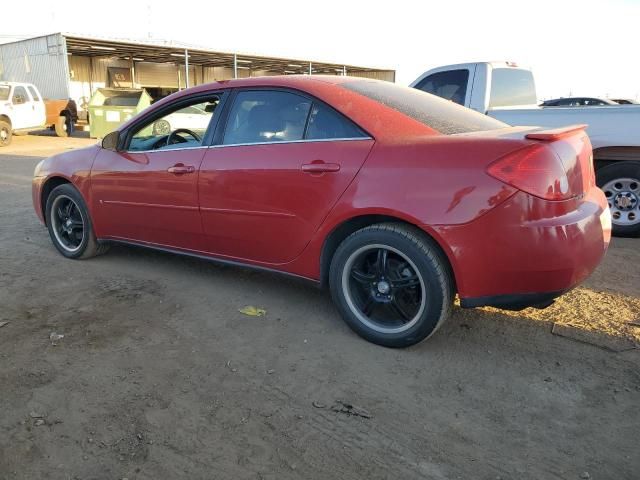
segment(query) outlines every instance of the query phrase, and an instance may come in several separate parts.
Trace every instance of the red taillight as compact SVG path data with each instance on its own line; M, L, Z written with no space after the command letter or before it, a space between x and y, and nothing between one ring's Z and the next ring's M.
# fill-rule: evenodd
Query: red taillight
M570 190L567 174L561 161L552 149L543 144L536 144L511 153L493 162L487 169L489 175L518 189L546 200L566 200L574 196Z

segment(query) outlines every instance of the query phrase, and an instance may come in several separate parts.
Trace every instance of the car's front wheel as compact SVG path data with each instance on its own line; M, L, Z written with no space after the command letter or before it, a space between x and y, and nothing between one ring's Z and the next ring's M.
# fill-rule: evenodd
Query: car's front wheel
M10 124L6 121L0 120L0 147L7 146L11 143L12 137L12 128Z
M52 242L61 254L68 258L76 259L83 258L89 258L103 253L108 249L107 245L99 244L95 236L88 209L82 197L76 188L70 184L63 184L53 189L47 198L45 212L47 225Z
M446 258L434 242L419 230L400 224L384 224L371 225L352 234L340 244L331 262L329 283L333 299L346 323L359 335L371 342L388 347L406 347L417 343L432 335L450 314L454 293L452 276Z

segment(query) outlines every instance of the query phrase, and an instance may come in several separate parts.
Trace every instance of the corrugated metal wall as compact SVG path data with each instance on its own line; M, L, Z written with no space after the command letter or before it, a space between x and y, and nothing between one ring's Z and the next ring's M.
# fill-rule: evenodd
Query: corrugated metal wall
M395 81L395 71L385 71L363 72L351 72L347 71L347 75L362 78L368 78L373 79L382 80L394 83Z
M7 44L0 45L0 80L31 83L37 86L44 98L61 99L69 98L69 74L65 39L60 33Z

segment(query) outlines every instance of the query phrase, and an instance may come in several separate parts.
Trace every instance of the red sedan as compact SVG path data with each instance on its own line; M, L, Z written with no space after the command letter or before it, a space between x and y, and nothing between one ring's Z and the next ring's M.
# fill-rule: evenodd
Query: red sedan
M417 90L378 81L345 77L283 76L226 81L191 88L161 100L103 139L102 144L47 158L36 167L33 189L34 209L47 226L54 245L66 258L87 258L104 252L111 242L127 243L220 261L283 272L329 286L335 304L350 327L366 339L385 346L404 347L426 339L449 315L456 292L463 307L494 306L510 309L545 306L586 278L602 260L611 237L606 197L595 185L590 142L581 125L553 130L511 126Z

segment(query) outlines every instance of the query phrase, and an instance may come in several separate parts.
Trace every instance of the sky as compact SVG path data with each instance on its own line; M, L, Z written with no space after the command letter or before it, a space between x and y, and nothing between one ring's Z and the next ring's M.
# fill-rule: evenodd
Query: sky
M95 36L176 41L224 51L280 56L395 69L397 83L408 84L423 72L436 66L475 61L510 60L534 70L539 99L575 95L640 98L640 0L549 0L519 1L487 0L483 1L451 0L434 2L426 0L365 1L329 0L316 1L264 0L185 2L113 0L104 3L93 0L55 2L37 0L31 3L23 22L12 15L12 22L1 21L0 42L61 31Z

